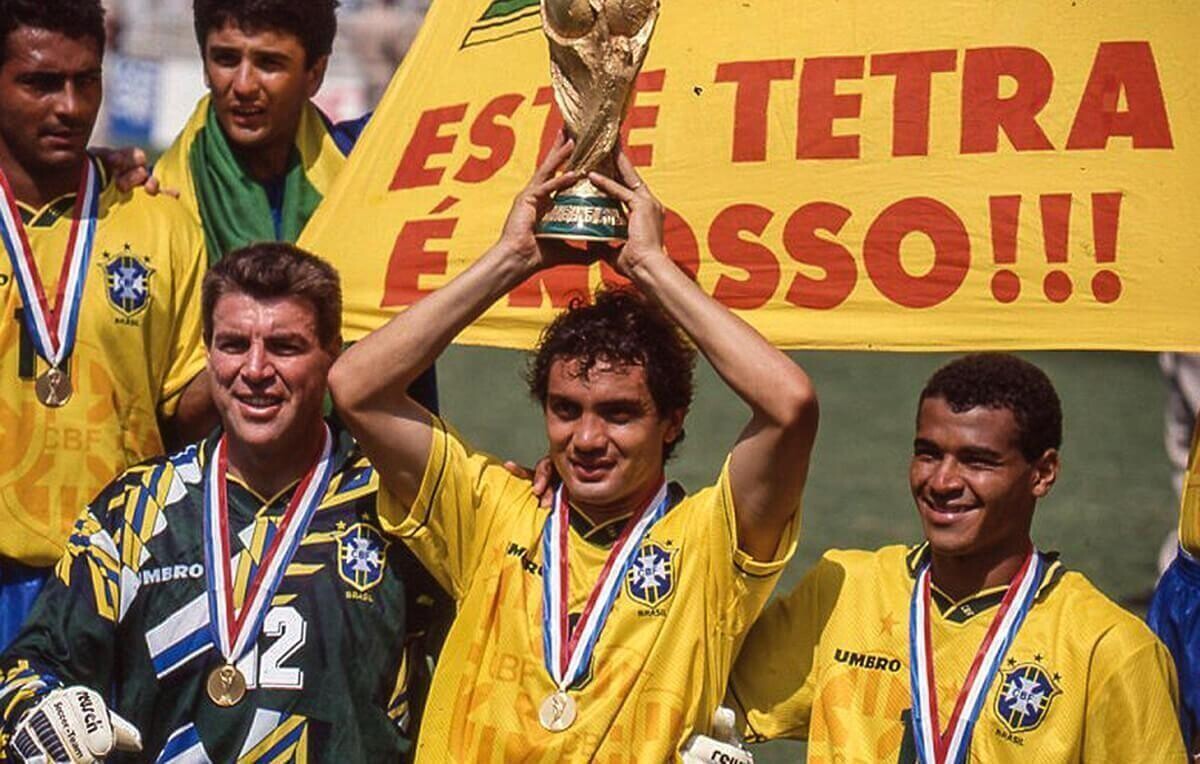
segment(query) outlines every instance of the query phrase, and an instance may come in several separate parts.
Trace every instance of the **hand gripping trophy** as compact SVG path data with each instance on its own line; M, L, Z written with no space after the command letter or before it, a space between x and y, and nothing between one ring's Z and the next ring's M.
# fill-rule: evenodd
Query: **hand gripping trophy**
M659 0L541 0L542 28L549 41L552 86L570 138L576 143L568 166L584 175L582 180L556 195L554 207L542 218L537 231L538 237L583 240L622 241L627 237L627 219L620 202L604 194L585 178L587 173L594 170L609 177L617 177L613 153L637 75L643 63L659 10Z

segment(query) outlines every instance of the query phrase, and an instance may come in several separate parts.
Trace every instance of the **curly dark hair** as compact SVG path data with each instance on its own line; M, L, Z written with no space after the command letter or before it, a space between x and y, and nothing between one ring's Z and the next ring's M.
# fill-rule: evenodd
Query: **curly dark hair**
M106 32L104 22L104 10L99 0L0 0L0 66L7 59L7 43L9 35L21 27L31 27L57 32L71 39L91 38L95 40L102 56L106 42Z
M960 413L976 407L1007 409L1012 412L1019 431L1019 448L1026 460L1032 462L1040 457L1049 449L1059 449L1062 438L1062 414L1061 403L1053 385L1045 373L1032 363L1007 353L977 353L962 357L938 369L928 381L920 396L920 401L934 397L944 399L952 410Z
M247 32L278 30L288 32L300 40L306 55L306 66L312 66L318 59L331 53L336 30L336 9L339 4L338 0L194 0L194 27L197 40L203 55L208 32L218 30L230 23Z
M689 408L693 397L693 376L695 353L676 326L664 312L631 288L608 288L597 291L593 304L577 298L543 331L538 345L527 364L526 378L531 396L544 407L547 398L549 370L556 360L578 361L577 374L584 379L598 362L618 366L643 366L650 393L660 416ZM683 430L674 441L664 444L664 459L668 458L684 437Z
M304 298L312 304L316 317L318 339L323 346L328 346L339 337L341 329L342 299L339 276L330 264L288 243L266 242L255 244L235 250L224 257L206 273L202 287L202 306L203 336L206 346L211 345L213 333L213 316L216 304L222 295L242 293L256 299L268 299L292 296Z

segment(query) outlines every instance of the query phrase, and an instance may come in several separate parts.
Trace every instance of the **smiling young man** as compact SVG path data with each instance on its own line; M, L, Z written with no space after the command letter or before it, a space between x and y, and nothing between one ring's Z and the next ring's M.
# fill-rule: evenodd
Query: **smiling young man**
M63 557L16 642L0 658L0 746L18 761L120 760L141 735L142 761L397 761L408 755L415 719L414 684L425 665L414 623L427 623L445 597L407 549L384 538L376 515L377 477L346 432L322 419L326 375L340 347L341 295L333 268L289 245L269 243L233 252L206 275L202 297L209 372L222 429L203 441L127 470L95 499L80 518Z
M709 731L737 645L766 600L795 543L798 508L817 424L816 396L806 374L745 323L707 296L662 250L663 210L621 155L622 184L594 175L592 181L630 207L629 242L605 257L637 290L600 293L592 305L575 304L546 330L530 372L531 391L542 409L551 460L562 480L551 509L541 508L528 482L510 475L500 462L471 448L463 438L405 394L406 385L469 323L531 274L583 255L559 242L534 238L534 225L553 192L579 180L573 173L553 174L570 153L570 144L556 147L515 202L498 242L465 272L342 354L329 377L336 405L381 474L381 517L458 600L458 608L434 682L419 740L418 761L662 761L673 759L691 733ZM713 485L689 496L665 481L664 462L680 439L691 394L691 354L679 331L683 330L752 413Z
M176 200L119 191L86 148L100 108L104 18L99 0L0 0L0 467L0 648L11 640L63 548L79 509L123 469L163 451L166 432L193 434L206 426L203 386L191 383L204 364L197 297L205 263L202 233Z
M920 395L909 481L926 540L917 546L827 552L799 585L765 610L747 638L730 681L730 696L744 719L749 739L806 738L809 761L928 762L1180 762L1185 755L1175 711L1177 688L1171 657L1143 624L1110 601L1082 576L1034 546L1029 533L1036 503L1047 495L1058 476L1062 421L1060 402L1048 378L1036 366L1007 354L979 354L961 358L936 371Z

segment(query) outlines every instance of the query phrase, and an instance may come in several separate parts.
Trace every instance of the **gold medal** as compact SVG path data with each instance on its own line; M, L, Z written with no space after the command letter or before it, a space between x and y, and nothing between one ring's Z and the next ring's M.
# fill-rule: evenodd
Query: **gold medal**
M539 709L539 721L546 730L553 732L559 732L567 729L575 722L577 711L576 704L573 698L563 691L556 691L545 698Z
M231 664L223 664L212 671L209 675L206 686L208 696L218 707L231 707L239 703L246 694L246 680L239 670Z
M70 378L66 372L56 367L51 367L37 378L35 382L35 393L40 403L49 408L61 407L70 399L73 389Z

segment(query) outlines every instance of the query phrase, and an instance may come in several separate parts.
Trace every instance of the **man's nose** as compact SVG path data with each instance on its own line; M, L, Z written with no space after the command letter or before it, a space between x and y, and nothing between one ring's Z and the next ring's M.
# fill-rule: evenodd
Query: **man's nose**
M245 363L242 368L242 375L248 381L254 383L260 383L273 377L275 372L272 360L262 344L256 343L251 346Z
M68 78L55 101L57 115L62 121L70 124L79 122L83 120L87 105L87 100L79 85Z
M930 479L930 486L933 491L943 494L955 493L963 490L963 483L959 463L951 457L944 457L937 465Z
M243 61L236 69L232 82L233 93L240 98L250 98L256 95L259 88L259 83L256 71L247 61Z
M580 450L596 450L604 447L606 440L604 424L602 418L594 415L585 413L580 419L574 435L574 446Z

